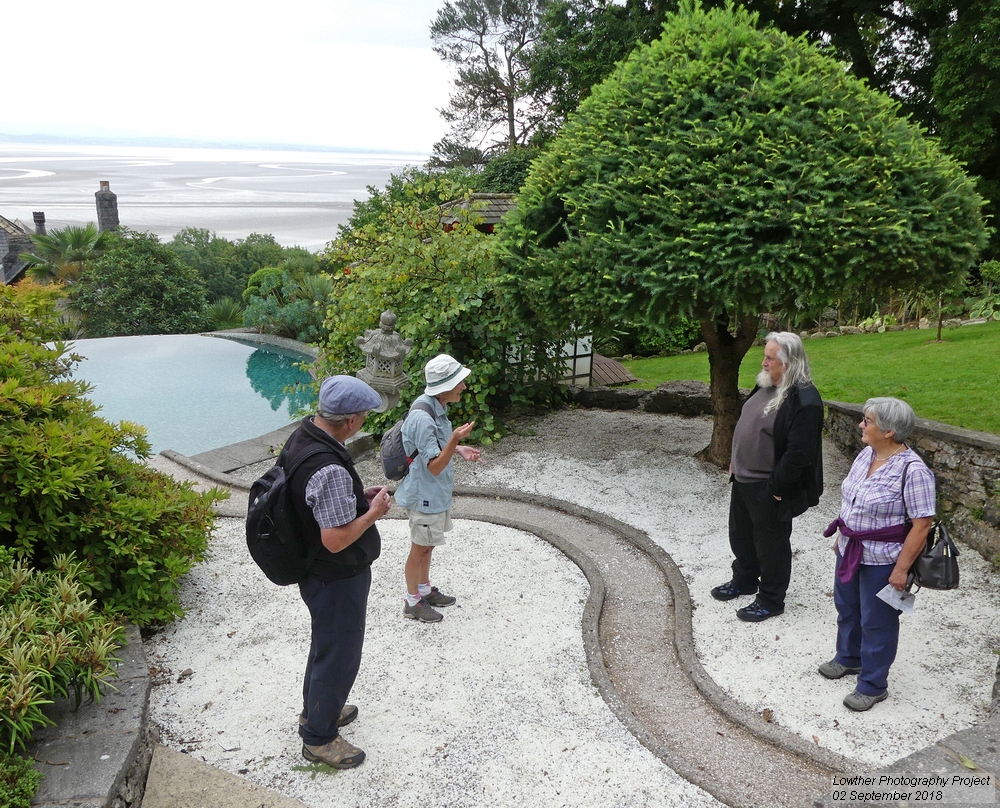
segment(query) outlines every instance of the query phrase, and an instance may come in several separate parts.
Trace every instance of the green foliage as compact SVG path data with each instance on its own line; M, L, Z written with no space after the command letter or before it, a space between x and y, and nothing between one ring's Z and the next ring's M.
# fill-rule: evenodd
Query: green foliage
M887 288L940 287L968 268L986 239L978 195L961 170L914 126L896 116L896 104L843 73L843 68L802 40L754 28L754 19L744 11L690 9L668 18L662 39L636 51L593 93L533 167L505 236L511 272L510 295L524 318L540 317L553 326L598 322L612 310L639 321L665 326L677 312L709 320L794 306L803 300L827 301L846 287L876 275Z
M936 329L891 331L806 341L806 349L815 382L824 399L860 403L871 397L893 395L909 402L918 416L963 428L1000 435L1000 409L992 405L1000 385L1000 321L945 330L941 341L936 340ZM624 363L646 389L671 380L710 381L708 353L689 353L675 356L635 360ZM762 348L757 347L747 354L739 370L739 385L749 389L761 367Z
M330 262L343 268L343 290L327 310L326 326L329 332L321 371L354 373L364 359L356 344L357 337L378 326L381 311L389 309L398 315L397 329L404 338L412 339L414 347L406 362L412 378L420 380L425 361L442 352L451 354L473 370L463 400L450 408L453 421L476 420L473 439L488 443L503 434L495 411L508 405L545 404L558 394L552 375L557 371L543 344L526 343L499 306L496 289L501 278L494 260L497 240L474 229L481 218L474 210L453 209L458 221L447 233L441 226L441 209L427 206L429 197L437 203L453 200L451 185L446 180L411 186L400 201L387 200L383 214L331 245ZM367 427L379 432L400 417L403 408L421 391L419 381L404 393L408 399L399 409L368 418Z
M1000 215L1000 24L994 0L909 0L903 4L892 0L805 0L793 3L777 3L772 0L743 0L737 4L760 15L760 27L772 26L795 37L802 35L848 65L851 74L902 103L901 113L937 134L945 151L964 163L977 178L979 194L990 201L985 211L995 219ZM541 129L552 133L578 105L637 45L650 43L659 36L665 15L678 9L676 0L555 0L547 5L531 55L531 92L548 100L549 114ZM994 229L989 255L1000 257L1000 229ZM723 0L703 0L704 7L724 6Z
M974 318L986 318L995 319L1000 318L1000 260L983 261L979 267L979 272L981 281L980 290L980 296L969 300L970 316Z
M318 342L324 334L322 326L326 306L335 293L337 285L329 275L322 273L299 275L304 267L314 265L293 260L286 261L282 267L272 267L259 270L252 275L243 296L246 306L243 316L243 325L268 333L310 343Z
M676 3L644 0L627 0L623 3L610 0L556 0L547 5L540 24L538 39L531 56L530 85L534 94L551 99L544 131L549 135L553 134L586 96L611 73L614 66L641 43L649 43L660 35L665 13L676 9Z
M442 117L452 125L453 137L438 145L447 147L436 151L454 151L454 144L480 145L487 143L486 151L497 144L506 149L527 144L542 118L543 107L531 95L528 85L529 68L528 60L544 0L446 0L429 27L435 53L456 67L455 90L446 109L441 110Z
M531 163L540 154L536 147L518 147L497 153L487 162L480 173L471 177L470 189L475 192L499 194L503 193L516 194L526 179Z
M251 275L265 266L277 266L283 262L294 258L314 268L316 256L299 247L286 248L277 243L272 235L254 233L241 240L230 241L206 229L189 227L179 231L167 245L174 251L182 264L196 269L205 284L209 303L228 297L238 299L242 294Z
M30 237L35 247L35 253L22 253L20 257L27 262L27 271L42 283L52 280L70 283L78 279L81 273L92 264L107 246L109 234L99 232L97 227L92 223L82 226L70 226L54 230L46 235L32 234Z
M307 250L299 247L286 248L277 243L272 234L264 234L252 233L244 239L239 239L234 242L235 264L239 271L246 277L262 267L279 265L287 259L295 257L314 258Z
M340 241L349 241L355 232L360 233L368 227L388 217L392 209L403 204L414 204L429 208L447 200L459 198L472 189L472 172L466 169L433 170L411 166L404 169L398 174L391 174L384 189L367 186L367 198L355 201L352 215L347 224L338 226ZM340 251L334 249L331 243L325 256L325 260L335 260Z
M933 20L928 39L933 57L930 61L933 68L932 91L937 127L943 146L958 159L967 164L968 171L979 177L979 191L988 200L987 213L992 216L994 226L1000 216L1000 17L994 0L969 0L955 5L962 10L954 14L942 13L941 4L932 0L918 0L915 4L924 15ZM1000 229L994 229L990 251L991 258L1000 258Z
M25 278L14 286L0 285L0 333L9 332L29 340L50 341L58 339L62 330L56 305L64 293L64 286L58 283L42 285Z
M628 354L645 356L660 355L667 355L689 349L702 340L700 324L695 319L684 317L676 317L668 328L653 328L646 324L626 323L616 324L612 329L602 328L595 336L595 351L604 355L620 356Z
M211 303L226 297L233 298L239 297L246 285L247 277L241 274L241 269L236 266L235 249L233 243L206 229L189 227L179 231L167 245L175 253L182 264L194 268L205 283L207 300Z
M104 609L140 624L168 620L181 612L176 593L177 579L204 555L212 522L211 505L225 494L216 489L200 495L188 484L180 484L139 462L150 454L144 428L127 422L112 424L96 416L96 406L86 398L87 384L69 378L75 359L62 343L47 345L21 337L35 326L24 317L18 329L19 313L5 296L0 296L0 543L25 556L36 569L49 569L60 555L73 554L85 564L94 596Z
M6 650L0 661L0 748L7 752L25 746L35 728L51 723L41 710L57 696L75 696L77 707L84 697L100 700L101 686L116 675L113 665L115 649L123 644L125 630L119 623L101 614L93 600L89 599L90 589L84 565L67 556L54 557L51 571L35 569L8 549L0 545L0 645Z
M205 312L206 300L204 284L195 270L181 264L172 250L161 244L156 235L120 229L110 232L106 250L72 290L73 305L83 316L85 332L88 337L102 337L153 334L194 333L207 327Z
M0 753L0 805L4 808L30 808L31 799L35 794L42 776L41 772L34 768L32 761L28 758L17 755L9 755Z
M241 327L243 324L245 308L239 301L227 296L208 304L206 311L211 330L227 330Z

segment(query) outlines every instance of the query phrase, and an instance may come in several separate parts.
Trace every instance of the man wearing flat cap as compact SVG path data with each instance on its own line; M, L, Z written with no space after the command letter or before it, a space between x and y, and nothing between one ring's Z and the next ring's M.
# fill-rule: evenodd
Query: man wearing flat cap
M358 708L346 703L360 667L372 563L381 553L381 540L375 522L389 511L391 501L386 487L364 487L345 443L361 429L367 412L381 405L381 396L361 380L350 376L333 376L321 383L317 414L304 418L283 448L277 463L288 470L299 458L305 458L288 479L298 527L314 553L307 578L298 587L311 616L311 643L303 683L303 708L299 721L305 759L338 768L354 768L364 760L365 753L345 740L338 729L357 718Z
M413 460L395 495L397 503L408 509L411 538L411 549L405 565L406 596L403 616L422 622L440 622L444 616L435 608L453 605L457 598L441 592L430 584L429 570L434 547L445 543L444 533L453 529L450 514L454 481L453 457L457 455L468 461L481 462L481 450L458 444L472 432L474 421L454 429L447 415L447 406L459 401L466 386L465 381L471 371L449 355L441 354L430 360L425 367L426 392L417 398L403 424L402 435L404 452Z

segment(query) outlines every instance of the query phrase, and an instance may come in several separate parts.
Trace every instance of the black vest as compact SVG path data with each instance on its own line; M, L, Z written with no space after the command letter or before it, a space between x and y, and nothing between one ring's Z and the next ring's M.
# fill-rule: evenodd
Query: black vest
M311 417L303 419L282 450L277 462L286 468L292 465L297 457L320 444L324 450L307 458L294 473L289 482L299 528L306 537L307 545L317 553L308 574L326 581L350 577L371 565L381 552L380 535L375 525L370 526L354 543L337 553L332 553L322 545L321 530L305 500L307 483L315 472L324 467L335 464L344 467L351 476L358 517L370 510L364 494L364 487L347 449L313 423Z

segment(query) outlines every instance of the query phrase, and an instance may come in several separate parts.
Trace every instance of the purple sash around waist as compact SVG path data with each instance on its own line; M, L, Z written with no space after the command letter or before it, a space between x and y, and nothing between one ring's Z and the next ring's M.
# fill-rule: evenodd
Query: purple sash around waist
M841 583L848 583L852 578L862 558L862 540L870 540L897 543L903 543L909 530L908 526L904 524L868 531L861 530L855 531L847 527L839 517L828 526L824 533L824 537L830 537L838 530L848 539L838 573L838 577Z

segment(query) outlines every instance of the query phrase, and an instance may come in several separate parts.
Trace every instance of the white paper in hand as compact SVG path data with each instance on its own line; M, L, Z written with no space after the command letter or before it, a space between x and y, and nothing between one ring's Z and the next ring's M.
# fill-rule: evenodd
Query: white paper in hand
M912 614L915 607L915 594L907 591L898 591L890 585L887 585L877 593L877 597L904 614Z

